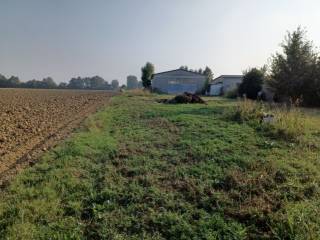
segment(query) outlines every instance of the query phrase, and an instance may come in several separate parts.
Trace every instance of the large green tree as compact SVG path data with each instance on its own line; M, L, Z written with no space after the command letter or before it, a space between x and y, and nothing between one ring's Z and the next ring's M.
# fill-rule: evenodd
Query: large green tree
M272 59L270 79L266 82L273 91L278 100L288 100L290 99L294 101L302 97L308 105L312 101L309 97L314 93L315 76L317 63L317 55L314 50L312 43L306 39L306 32L300 27L292 33L288 33L282 45L283 53L277 53Z
M151 81L155 71L155 68L153 64L149 62L147 62L145 66L141 68L142 76L141 78L142 82L144 88L150 88L151 86Z

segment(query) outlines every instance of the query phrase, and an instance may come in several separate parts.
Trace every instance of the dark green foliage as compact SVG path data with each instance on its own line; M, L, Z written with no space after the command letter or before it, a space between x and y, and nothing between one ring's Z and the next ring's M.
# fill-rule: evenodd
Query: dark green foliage
M87 77L83 78L79 77L75 78L72 78L67 85L67 88L74 89L100 89L111 90L116 89L101 77L99 76L96 76L92 77Z
M84 89L85 87L85 80L83 78L79 77L77 78L73 78L69 81L68 88L75 89Z
M43 83L46 87L47 88L57 88L58 85L57 85L51 77L46 77L48 78L44 78L42 81Z
M20 81L18 77L12 76L8 79L3 75L0 74L0 87L3 88L14 88L19 86L20 85Z
M153 64L149 62L147 62L145 66L141 69L142 74L141 78L144 89L145 88L149 89L151 86L151 80L153 77L155 70L155 68Z
M286 101L290 100L295 101L302 98L306 105L320 105L320 97L319 92L320 86L319 77L320 79L319 63L320 65L318 54L316 54L312 43L305 38L306 33L300 27L297 30L287 35L283 44L282 43L283 53L277 53L273 58L271 66L271 73L270 78L267 82L269 87L272 89L275 94L276 100L282 101Z
M257 99L258 95L258 93L262 90L262 86L264 82L265 78L265 71L260 69L254 68L251 69L247 70L244 74L243 80L239 87L239 95L242 96L246 95L245 96L250 99Z
M42 81L36 80L32 80L25 82L23 82L17 85L17 87L30 88L35 88L46 89L57 88L57 85L51 77L47 77L48 78L44 78Z

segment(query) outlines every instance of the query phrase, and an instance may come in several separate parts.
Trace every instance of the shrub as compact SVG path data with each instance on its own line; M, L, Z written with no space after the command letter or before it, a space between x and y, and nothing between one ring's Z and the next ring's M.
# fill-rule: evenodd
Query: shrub
M226 98L235 99L238 97L238 88L236 88L234 89L229 91L224 94L224 95Z
M257 99L258 95L258 94L262 89L262 85L264 81L265 77L265 69L261 69L253 68L244 73L243 81L242 82L239 87L239 92L240 96L241 96L245 95L247 98L252 99Z

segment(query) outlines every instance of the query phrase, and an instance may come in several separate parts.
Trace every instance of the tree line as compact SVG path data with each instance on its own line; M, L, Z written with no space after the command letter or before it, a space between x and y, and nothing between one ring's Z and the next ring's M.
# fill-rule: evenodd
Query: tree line
M112 80L110 84L101 77L99 76L88 77L80 78L82 77L73 78L67 83L63 82L58 84L50 77L45 78L41 80L31 80L26 82L22 82L19 78L15 76L11 76L10 78L6 78L5 76L0 74L0 88L28 88L51 89L83 89L106 90L115 90L119 89L119 80Z
M255 99L259 96L259 92L264 89L268 90L273 93L273 99L277 102L299 102L306 106L320 106L320 55L316 48L306 36L306 31L299 27L294 32L288 32L282 44L281 45L282 51L272 56L270 65L262 68L253 68L245 71L243 81L239 88L239 95L243 97L244 93L248 98Z

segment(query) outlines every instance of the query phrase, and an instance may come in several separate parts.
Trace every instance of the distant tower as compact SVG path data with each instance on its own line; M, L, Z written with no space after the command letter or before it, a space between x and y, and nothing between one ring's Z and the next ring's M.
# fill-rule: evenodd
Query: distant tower
M127 89L137 89L139 87L139 83L137 77L132 75L131 75L127 77Z

